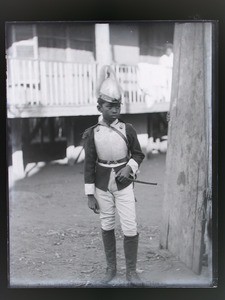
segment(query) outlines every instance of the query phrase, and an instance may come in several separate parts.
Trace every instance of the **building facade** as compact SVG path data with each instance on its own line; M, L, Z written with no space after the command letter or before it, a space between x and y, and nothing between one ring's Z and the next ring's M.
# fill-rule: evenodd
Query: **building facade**
M167 78L165 78L165 67L160 64L160 58L164 52L164 44L173 42L174 24L169 22L161 23L136 22L132 23L127 22L121 23L116 22L99 24L90 22L37 22L35 23L8 23L6 29L7 88L7 113L12 133L21 136L21 146L12 146L16 151L12 150L12 156L20 147L24 158L23 150L33 143L39 143L63 141L68 145L79 145L81 133L85 128L97 121L98 113L96 106L96 88L99 69L107 63L112 66L123 89L123 96L122 117L127 121L131 120L137 128L140 140L144 137L151 136L152 117L154 113L159 118L169 110L169 103L170 89L167 85ZM171 68L167 76L171 78L173 73ZM16 139L12 137L13 144Z

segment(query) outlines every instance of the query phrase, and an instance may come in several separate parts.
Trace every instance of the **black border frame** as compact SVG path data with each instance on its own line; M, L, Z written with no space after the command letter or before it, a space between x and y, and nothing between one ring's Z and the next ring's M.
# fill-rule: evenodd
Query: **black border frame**
M24 0L20 1L12 0L6 0L1 3L0 15L1 19L0 28L0 37L1 53L0 57L1 67L0 77L1 83L1 89L0 94L2 101L0 109L2 115L0 116L1 126L0 145L6 145L6 109L4 102L6 91L5 83L6 77L6 72L5 57L3 54L5 50L5 43L4 34L6 21L71 21L75 20L84 21L119 21L158 20L185 21L217 20L218 23L214 37L218 37L218 43L214 48L215 57L214 72L214 90L213 94L215 99L213 103L213 165L214 169L213 178L214 195L219 201L213 209L213 216L218 217L218 221L213 223L213 235L217 237L217 232L219 227L218 243L213 242L216 249L218 249L218 255L214 254L214 262L218 267L218 287L213 289L190 288L162 289L140 289L136 290L130 289L81 289L47 288L35 289L9 289L7 279L7 228L8 224L7 211L7 176L6 150L5 147L1 147L1 174L0 195L4 194L0 203L0 293L1 299L39 299L44 296L49 299L55 299L65 297L69 299L89 296L91 300L103 296L109 298L139 297L143 298L166 299L172 297L176 299L181 298L186 299L204 297L204 299L222 299L225 292L224 287L224 225L224 202L222 201L223 181L224 176L222 143L219 145L219 136L224 140L224 126L223 122L224 102L224 56L225 51L224 46L225 35L224 12L225 4L223 0L211 0L207 1L199 0L190 0L185 2L177 0L159 0L155 2L148 0L142 0L136 1L131 0L122 2L117 0L104 2L95 0L72 1L72 0L57 1L31 0L33 1Z

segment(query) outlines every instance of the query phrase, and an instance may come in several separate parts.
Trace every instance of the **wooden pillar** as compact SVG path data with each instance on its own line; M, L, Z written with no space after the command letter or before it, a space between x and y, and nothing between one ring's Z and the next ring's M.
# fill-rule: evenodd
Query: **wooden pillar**
M211 235L209 238L208 226L212 225L211 220L212 222L212 125L211 127L212 121L212 37L212 24L206 22L204 33L204 48L205 50L204 55L205 77L205 84L206 82L205 91L206 113L206 119L208 131L207 132L207 151L208 161L207 184L207 195L206 212L207 226L205 230L205 238L206 252L208 259L208 273L211 279L213 275L212 256L212 244Z
M160 117L159 113L152 113L148 114L148 136L153 138L154 140L154 141L158 138L160 138Z
M22 138L23 144L27 147L29 145L30 141L30 133L29 118L25 118L23 119L22 120Z
M22 147L22 119L18 118L11 120L12 127L11 128L12 156L12 161L13 177L16 179L21 179L23 178L25 174L24 169L23 152Z
M49 137L50 143L53 143L55 140L55 118L51 118L53 117L49 118L48 119L48 123L49 133Z
M40 129L41 143L41 149L43 147L44 141L44 124L46 119L44 119L40 118L40 126L41 124Z
M100 67L103 65L110 64L111 62L111 54L110 39L109 24L95 24L95 46L96 56L96 60Z
M152 113L149 113L148 116L148 138L153 137L153 130L152 117Z
M191 269L195 272L199 274L201 271L203 248L203 240L205 221L204 222L206 199L205 195L207 188L207 178L209 170L208 165L210 141L207 137L210 128L208 110L208 101L211 102L211 93L212 89L211 84L206 75L206 70L210 68L211 62L210 57L206 55L206 50L211 47L210 42L212 36L207 23L200 22L198 23L184 23L175 25L174 42L174 61L172 87L167 154L165 192L163 208L163 217L161 231L161 246L168 249L177 256ZM210 100L206 101L206 89ZM208 35L208 42L204 39Z
M75 164L74 163L74 153L75 149L74 140L74 122L73 117L66 117L65 120L66 129L67 147L66 152L66 156L68 160L68 164L71 165Z

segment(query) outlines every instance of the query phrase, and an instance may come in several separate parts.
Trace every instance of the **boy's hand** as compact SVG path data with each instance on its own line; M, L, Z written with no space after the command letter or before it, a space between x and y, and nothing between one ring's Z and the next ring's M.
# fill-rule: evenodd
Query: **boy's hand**
M117 172L116 177L119 182L124 183L128 181L129 181L129 176L132 170L130 166L128 165L125 166L125 167L121 169Z
M95 197L93 196L95 195L88 195L88 207L94 211L94 213L99 214L99 206L97 201Z

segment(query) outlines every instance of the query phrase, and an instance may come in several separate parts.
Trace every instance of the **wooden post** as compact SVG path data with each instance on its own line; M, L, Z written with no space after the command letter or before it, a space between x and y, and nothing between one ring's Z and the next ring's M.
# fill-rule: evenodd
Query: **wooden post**
M99 66L106 65L111 63L111 54L110 41L109 24L95 24L95 44L96 56L96 60L99 65Z
M24 145L27 146L30 144L30 127L29 118L25 118L21 120L22 122L22 140Z
M207 79L205 70L211 65L211 60L206 58L205 50L210 46L210 42L206 43L205 36L212 37L206 23L184 23L175 25L174 42L174 62L169 127L166 172L165 192L163 208L163 220L161 230L161 246L168 249L177 256L191 269L197 274L201 273L203 237L205 223L204 219L205 203L205 192L207 188L208 161L209 157L206 149L208 149L211 141L207 140L207 133L210 129L210 125L207 121L208 118L207 109L208 104L206 100L205 91L208 90L208 95L211 95L211 82Z
M49 137L50 143L54 143L55 139L55 118L51 118L53 117L47 119L48 121L49 133Z
M153 116L152 118L153 113L148 113L148 138L153 137Z
M212 125L211 127L212 121L212 37L212 25L209 23L205 23L204 34L204 41L205 53L204 57L205 73L205 82L207 83L205 88L206 112L206 119L208 131L207 132L207 154L208 158L207 187L207 198L206 209L207 227L212 220ZM211 237L208 236L209 232L205 228L205 237L206 253L208 257L208 273L211 279L213 275L212 262L212 242Z
M75 148L74 141L74 122L73 117L66 117L65 119L66 129L67 147L66 152L66 156L68 160L68 164L71 165L75 164L74 163L74 152Z
M11 130L12 146L12 161L13 175L14 179L20 179L24 178L25 173L24 170L23 152L22 147L22 119L16 118L11 121L12 126Z
M41 119L43 118L40 118L40 130L41 144L41 148L43 148L44 144L43 146L44 142L44 128L45 118Z

